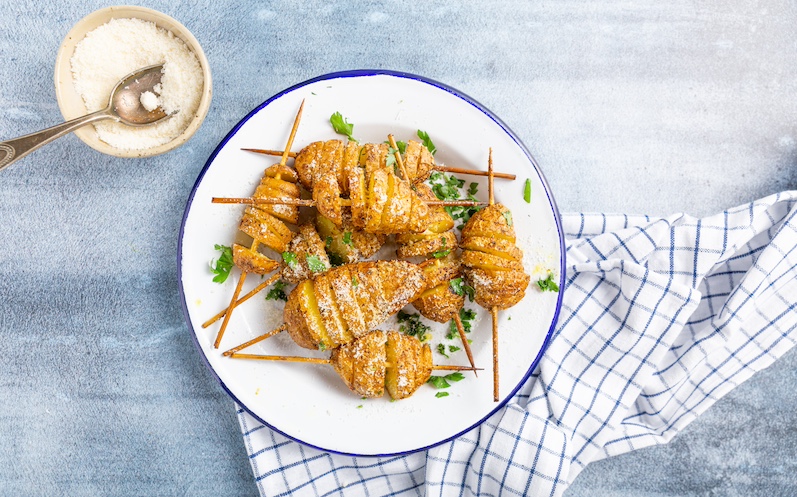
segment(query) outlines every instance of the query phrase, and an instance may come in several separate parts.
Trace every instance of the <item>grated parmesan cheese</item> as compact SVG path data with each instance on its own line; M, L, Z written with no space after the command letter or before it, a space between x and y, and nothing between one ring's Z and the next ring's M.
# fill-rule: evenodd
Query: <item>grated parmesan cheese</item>
M169 114L176 114L152 126L136 128L109 120L94 124L100 139L112 146L124 150L141 150L164 144L175 138L187 128L199 106L204 83L202 69L196 56L183 42L170 31L157 27L154 23L133 18L112 20L92 30L76 46L70 62L76 89L90 113L107 107L112 89L125 76L142 67L163 63L164 69L160 88L155 89L159 94L142 95L142 105L149 110L154 100Z

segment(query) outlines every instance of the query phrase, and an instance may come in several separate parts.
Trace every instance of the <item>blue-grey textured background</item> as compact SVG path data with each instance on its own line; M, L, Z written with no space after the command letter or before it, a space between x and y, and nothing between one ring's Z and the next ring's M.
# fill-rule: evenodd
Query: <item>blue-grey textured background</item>
M0 173L0 495L254 495L256 491L231 402L202 363L183 320L176 278L176 240L187 196L208 155L232 126L254 107L279 90L322 73L355 68L387 68L421 74L459 88L498 114L530 148L546 173L562 211L610 211L659 214L683 211L702 216L781 190L797 188L797 38L795 1L628 1L464 2L342 1L222 2L204 0L178 3L155 1L144 4L178 18L202 42L213 71L215 97L204 125L187 145L166 155L142 160L109 158L90 149L72 135L59 140ZM724 398L670 444L591 464L576 481L567 496L787 496L797 494L797 358L793 352ZM108 4L85 0L53 4L22 0L0 8L0 138L10 138L61 122L52 82L55 54L68 29L83 16Z

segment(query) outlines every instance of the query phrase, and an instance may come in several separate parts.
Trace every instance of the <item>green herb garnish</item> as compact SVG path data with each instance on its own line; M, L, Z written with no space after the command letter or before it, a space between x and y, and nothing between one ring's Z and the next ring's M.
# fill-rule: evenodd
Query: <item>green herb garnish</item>
M286 251L281 254L284 262L288 265L288 267L295 270L298 264L298 259L297 255L293 252Z
M429 151L433 156L436 152L436 148L429 136L427 132L421 130L417 130L417 136L421 139L423 144Z
M287 301L287 296L283 289L287 286L287 283L279 279L268 292L265 298L267 300L280 300Z
M326 271L328 269L326 265L318 256L314 255L307 255L305 259L308 267L311 271L315 273L322 272Z
M351 246L353 245L352 236L352 232L346 231L343 235L342 240L344 244Z
M447 240L444 236L440 238L442 242L442 247L438 250L432 253L432 256L437 259L445 258L447 256L451 253L451 249L446 248L447 244Z
M359 283L357 278L355 277L357 276L352 276L352 283L353 287L357 287Z
M397 319L400 324L399 331L408 335L417 337L422 342L427 341L431 336L430 334L431 328L421 322L420 315L416 313L411 314L399 311L397 315Z
M469 188L468 193L466 198L461 198L461 193L460 189L464 187L465 181L457 178L452 175L447 175L436 171L430 175L429 182L431 188L437 198L444 201L461 200L467 200L476 201L478 200L471 191L473 191L473 183ZM464 225L474 213L478 211L481 207L453 206L447 206L443 208L456 221L463 223L457 226L460 231Z
M332 236L327 236L325 240L325 244L326 248L329 248L332 244L334 240Z
M476 316L476 312L471 309L463 308L459 312L460 319L462 323L464 332L469 333L471 332L473 323L472 322ZM451 319L449 327L449 331L446 335L447 340L453 339L459 335L455 320Z
M213 245L215 250L221 251L221 256L215 262L211 260L210 267L211 272L215 275L212 281L218 283L224 283L228 277L233 266L234 265L231 247L217 244Z
M354 141L360 143L352 135L354 125L348 122L339 112L335 112L330 118L330 122L335 132L342 135L347 136L349 140Z
M450 358L448 354L446 352L446 348L444 344L441 343L437 345L437 352L446 357L446 358Z
M502 213L502 214L505 219L507 223L507 225L511 227L513 224L512 214L511 211L506 211Z
M436 398L441 398L449 396L449 393L444 391L440 392L437 392L435 395Z
M324 352L327 348L326 344L322 341L321 340L318 344L318 350Z
M448 382L456 382L460 381L464 379L464 375L460 372L456 372L445 376L431 376L427 382L431 384L438 389L443 389L448 388L452 385Z
M553 278L554 276L552 272L549 272L546 278L538 280L537 283L542 292L543 291L559 292L559 286L554 282Z
M449 352L452 353L459 351L461 348L457 346L451 345L449 345L448 348Z
M454 293L460 296L467 295L471 302L474 300L475 290L473 287L464 282L465 281L461 278L455 278L449 281L449 285Z
M478 191L478 183L474 182L473 182L469 184L468 192L466 192L470 195L475 195Z
M531 201L531 181L530 179L526 179L524 187L523 197L526 203L530 203Z

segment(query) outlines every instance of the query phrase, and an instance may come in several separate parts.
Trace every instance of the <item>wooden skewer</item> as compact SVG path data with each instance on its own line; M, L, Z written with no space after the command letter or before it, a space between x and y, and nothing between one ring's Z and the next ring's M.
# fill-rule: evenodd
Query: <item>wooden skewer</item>
M433 169L439 171L446 172L479 176L488 176L487 172L479 170L458 167L437 165L437 163ZM242 148L241 150L247 151L260 154L276 156L281 156L285 153L284 151L264 149ZM512 180L516 180L516 175L508 173L495 172L493 177ZM294 152L288 152L288 157L294 158L299 154Z
M235 302L235 308L252 297L276 281L280 276L279 272L268 279L264 281L245 295ZM228 306L217 314L202 324L202 328L206 328L224 317L229 311L230 307Z
M214 344L214 348L218 349L221 341L233 312L235 308L239 303L238 298L242 289L243 284L247 276L247 272L242 272L230 303L224 315L224 319L218 332ZM282 155L280 165L284 166L287 162L289 151L292 146L301 118L305 102L303 99L295 118L284 153ZM258 242L253 239L250 249L254 251L258 246Z
M499 372L498 349L498 337L497 314L498 310L495 306L490 309L492 325L492 341L493 363L493 386L494 402L499 402ZM488 159L488 185L489 205L494 205L495 201L494 196L493 171L493 167L492 148L490 148Z
M242 197L212 197L212 203L227 204L236 204L259 205L263 204L272 205L282 205L303 206L312 207L316 205L315 200L305 199L283 198L264 198ZM453 201L433 201L425 200L424 203L431 206L457 206L478 207L488 205L484 202L463 200ZM341 199L341 206L351 206L351 200L349 199Z
M388 134L388 140L392 149L394 150L394 155L395 159L399 166L400 171L401 169L403 180L411 181L407 172L397 145L395 140L392 134Z
M244 359L270 361L307 363L318 364L331 364L331 359L301 357L299 356L286 356L272 355L250 354L233 352L228 357L235 359ZM451 371L468 371L478 369L470 366L446 365L433 365L432 370ZM385 362L385 367L390 367L393 365L389 362Z
M460 317L459 312L454 314L454 321L456 326L463 345L465 351L470 364L473 369L475 376L478 377L475 367L475 363L473 357L469 342L465 334L464 327Z
M230 356L234 354L243 349L267 339L287 329L287 324L282 324L282 325L270 331L244 343L237 346L223 353L223 356Z

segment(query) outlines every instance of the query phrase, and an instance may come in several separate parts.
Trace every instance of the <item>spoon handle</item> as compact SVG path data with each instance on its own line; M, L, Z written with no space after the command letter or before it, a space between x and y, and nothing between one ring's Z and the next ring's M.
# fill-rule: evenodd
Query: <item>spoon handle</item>
M115 117L109 113L108 109L104 109L93 113L89 114L37 132L6 141L0 142L0 170L42 146L86 124L96 121Z

